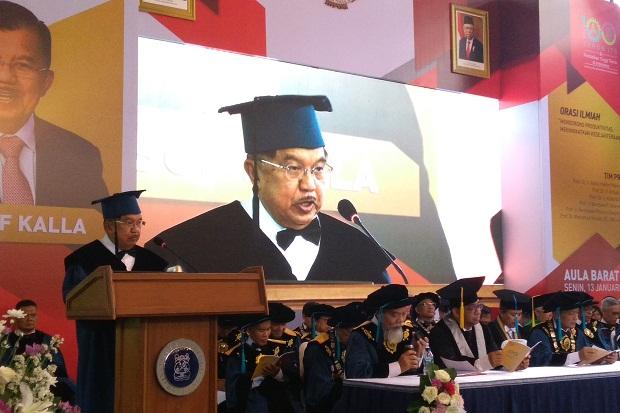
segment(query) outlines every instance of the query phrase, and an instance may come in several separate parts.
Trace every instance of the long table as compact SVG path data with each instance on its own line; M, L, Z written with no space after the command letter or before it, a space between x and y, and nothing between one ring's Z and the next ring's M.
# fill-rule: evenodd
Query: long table
M490 371L480 375L457 377L456 381L459 385L468 413L530 413L553 413L557 412L570 413L592 413L618 411L620 407L620 361L610 365L595 366L547 367L532 367L518 372ZM337 412L375 413L405 412L408 406L419 397L419 377L414 375L383 379L348 379L344 381L342 398L338 406Z

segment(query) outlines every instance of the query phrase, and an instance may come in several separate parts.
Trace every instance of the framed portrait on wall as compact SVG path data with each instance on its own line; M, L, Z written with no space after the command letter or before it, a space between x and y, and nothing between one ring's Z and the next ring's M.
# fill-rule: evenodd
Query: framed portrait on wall
M195 9L195 0L140 0L139 7L140 11L148 12L186 19L189 20L195 20L196 16Z
M485 78L490 78L489 43L489 31L488 12L486 11L458 5L451 3L451 44L452 72L456 73Z

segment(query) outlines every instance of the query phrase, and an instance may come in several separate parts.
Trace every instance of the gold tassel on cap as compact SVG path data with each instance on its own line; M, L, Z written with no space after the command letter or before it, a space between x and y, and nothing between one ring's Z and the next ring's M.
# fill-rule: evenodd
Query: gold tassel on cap
M464 329L464 298L463 300L464 291L463 287L460 288L461 292L461 297L460 310L460 317L459 322L461 330L462 329Z
M532 328L536 326L535 317L535 310L534 303L534 299L533 296L531 301L532 305L532 311L531 324Z

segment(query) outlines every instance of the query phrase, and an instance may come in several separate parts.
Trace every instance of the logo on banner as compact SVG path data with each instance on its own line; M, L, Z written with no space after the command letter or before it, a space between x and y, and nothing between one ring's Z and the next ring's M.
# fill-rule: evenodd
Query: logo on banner
M582 21L584 25L586 37L593 43L597 43L602 42L609 46L613 46L617 40L617 34L613 25L608 22L600 23L599 20L593 17L587 18L582 15Z
M178 339L170 342L162 349L159 355L156 366L157 379L164 390L171 394L178 396L182 396L192 393L201 383L205 373L206 364L204 354L200 346L194 341L187 339Z

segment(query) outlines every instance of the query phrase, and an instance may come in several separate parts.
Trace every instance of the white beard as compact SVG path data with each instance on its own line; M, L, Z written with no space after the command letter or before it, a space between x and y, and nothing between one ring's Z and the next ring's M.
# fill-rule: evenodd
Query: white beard
M384 336L386 341L390 342L388 343L396 344L400 343L403 339L403 330L401 326L397 326L399 327L392 328L386 331L384 331Z

